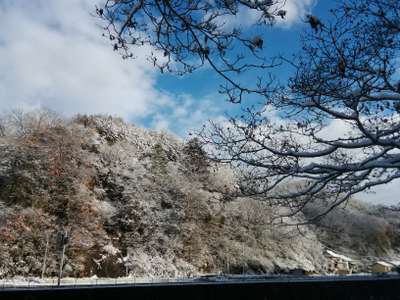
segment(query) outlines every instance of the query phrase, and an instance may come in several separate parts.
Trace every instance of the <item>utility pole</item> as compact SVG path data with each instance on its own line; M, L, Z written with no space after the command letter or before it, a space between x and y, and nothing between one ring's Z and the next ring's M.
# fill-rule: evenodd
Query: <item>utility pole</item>
M230 273L230 268L229 259L227 256L226 261L226 265L227 275L231 274Z
M48 252L49 242L49 238L50 236L48 232L46 232L46 242L45 253L44 257L42 270L41 277L43 280L45 273L47 260Z
M242 255L243 259L242 264L242 275L244 275L245 271L245 264L246 260L245 256L244 243L242 243Z
M65 251L68 241L69 237L68 236L68 232L66 231L59 233L59 247L61 251L60 263L59 268L58 281L57 285L60 286L61 282L63 267L64 263Z

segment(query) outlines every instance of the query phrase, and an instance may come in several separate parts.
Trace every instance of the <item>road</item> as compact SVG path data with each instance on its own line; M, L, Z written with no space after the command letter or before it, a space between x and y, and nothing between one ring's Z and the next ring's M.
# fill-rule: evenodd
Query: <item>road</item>
M29 287L6 287L0 290L0 299L78 299L110 299L114 300L121 299L133 299L148 300L163 299L220 300L225 299L234 300L238 299L263 300L301 300L348 300L400 300L400 275L372 276L359 276L320 276L316 277L298 276L238 276L198 278L177 282L166 282L131 284L117 284L64 286L58 287L51 286Z

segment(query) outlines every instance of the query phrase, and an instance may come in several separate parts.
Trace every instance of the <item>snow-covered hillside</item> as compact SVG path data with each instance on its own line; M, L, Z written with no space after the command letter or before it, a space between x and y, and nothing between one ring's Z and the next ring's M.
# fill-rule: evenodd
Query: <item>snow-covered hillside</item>
M184 142L173 136L128 125L118 118L98 116L77 116L73 121L67 121L32 117L27 124L5 124L0 139L0 277L25 276L38 276L42 273L45 254L47 249L45 276L54 276L58 273L59 248L57 244L57 234L64 230L68 231L70 238L66 248L64 275L74 277L96 276L103 277L115 277L128 275L169 277L186 276L207 273L249 273L282 272L297 268L324 273L327 265L323 252L324 246L342 246L341 250L355 256L370 255L396 255L396 249L400 244L398 216L386 221L374 211L357 211L358 219L352 219L358 235L365 231L369 239L357 236L358 244L340 243L341 235L327 231L325 226L334 224L339 218L317 226L297 228L271 225L270 220L273 209L264 202L237 196L238 184L232 171L228 167L211 164L195 139ZM371 216L376 221L372 231L366 226ZM346 239L351 238L354 233L350 227L345 227Z

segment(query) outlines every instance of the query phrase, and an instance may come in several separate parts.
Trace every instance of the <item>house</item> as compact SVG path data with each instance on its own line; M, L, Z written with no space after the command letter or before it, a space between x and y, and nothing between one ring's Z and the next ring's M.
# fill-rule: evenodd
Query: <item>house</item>
M329 261L328 266L328 271L329 271L336 274L342 275L351 274L352 270L351 265L352 259L348 257L334 252L334 251L330 250L326 250L325 254Z
M374 273L386 273L392 271L393 265L389 263L382 261L376 261L371 267L371 271Z

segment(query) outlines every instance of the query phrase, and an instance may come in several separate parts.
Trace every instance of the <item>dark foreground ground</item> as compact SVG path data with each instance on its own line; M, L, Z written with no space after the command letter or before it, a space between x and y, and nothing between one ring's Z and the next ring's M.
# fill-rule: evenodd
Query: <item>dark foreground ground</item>
M182 282L127 285L119 285L43 287L28 288L24 287L4 288L0 289L0 300L27 299L31 300L36 299L109 299L113 300L124 299L154 300L159 299L221 300L225 299L230 300L238 299L261 300L356 300L400 300L400 276L395 274L390 276L362 276L340 277L272 277L248 278L242 277L226 279L203 278Z

